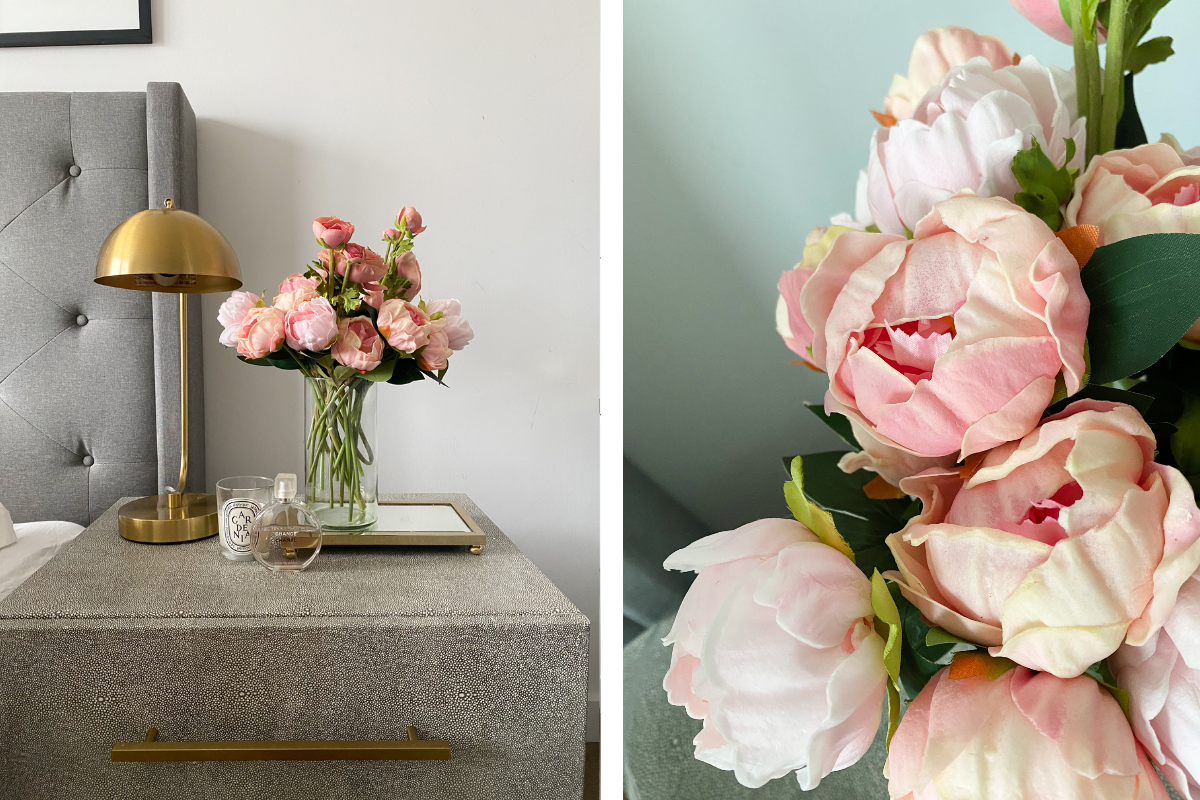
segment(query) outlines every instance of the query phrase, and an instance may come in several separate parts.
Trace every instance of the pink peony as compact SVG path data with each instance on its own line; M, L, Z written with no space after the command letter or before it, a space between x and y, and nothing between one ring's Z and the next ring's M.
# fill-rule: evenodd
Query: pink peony
M408 286L402 291L400 296L406 300L411 300L419 294L422 283L422 277L419 263L411 250L401 255L397 261L397 270L399 275L408 281Z
M910 60L907 76L896 75L884 103L886 113L896 120L911 118L918 103L930 89L939 85L952 68L964 65L973 57L983 57L996 69L1013 64L1013 55L1005 43L997 37L980 35L966 28L954 26L931 29L922 34L915 43Z
M428 314L417 306L401 299L392 299L383 302L379 309L378 318L378 325L380 333L394 349L411 354L428 343L431 323Z
M325 297L314 297L298 304L295 308L286 313L284 325L285 338L289 347L298 350L317 352L328 349L338 333L338 322L335 312Z
M884 233L903 235L914 228L935 204L967 189L983 197L1002 197L1011 201L1020 189L1011 169L1014 156L1036 138L1044 153L1059 167L1066 161L1066 137L1074 140L1077 151L1069 166L1083 167L1086 120L1076 117L1075 80L1072 73L1053 66L1046 66L1029 56L1019 64L995 69L986 59L978 57L950 71L938 86L925 95L909 120L900 120L895 126L875 129L872 139L867 170L859 185L859 224L873 223Z
M1101 245L1140 235L1155 233L1200 233L1200 163L1168 142L1141 145L1127 150L1113 150L1095 157L1076 184L1075 193L1067 208L1067 225L1091 224L1099 227Z
M235 347L242 324L248 313L257 306L260 301L260 297L249 292L235 291L220 305L218 312L218 323L224 328L219 340L221 344L227 347Z
M1072 678L1115 651L1122 642L1144 645L1169 617L1181 585L1200 565L1200 515L1189 483L1177 469L1154 463L1155 435L1135 409L1125 405L1083 399L1047 419L1029 435L989 451L976 472L964 481L957 470L931 470L900 482L901 489L922 499L922 512L886 541L897 561L901 592L933 623L1030 668Z
M1180 795L1188 800L1200 800L1200 575L1192 575L1180 589L1175 607L1161 629L1140 646L1123 645L1109 661L1120 686L1130 693L1130 714L1135 735Z
M838 237L799 295L803 318L813 331L812 361L830 375L825 410L847 415L865 452L848 455L844 469L871 468L893 483L928 466L945 465L1020 437L1033 430L1050 401L1060 371L1070 394L1079 390L1085 369L1083 351L1089 308L1075 257L1041 220L1005 200L964 196L941 202L916 228L913 240L891 235L849 232Z
M742 785L755 788L795 770L802 789L811 790L828 774L856 763L870 746L878 726L885 697L887 676L883 661L884 642L874 630L869 582L847 557L821 542L805 526L793 520L766 519L698 540L666 559L665 568L698 572L663 643L673 646L671 665L663 684L671 704L684 706L689 715L705 723L694 740L696 758L733 773Z
M304 287L317 288L318 282L314 279L308 278L300 273L293 273L286 278L278 287L278 293L281 294L291 293Z
M312 285L300 284L295 289L277 295L272 301L272 305L287 313L301 304L318 296L318 292Z
M252 308L244 318L237 336L237 352L248 359L259 359L279 349L284 342L284 312L274 307Z
M315 239L324 247L337 249L350 240L354 231L354 226L350 223L332 216L319 217L313 221L312 229Z
M1091 676L1063 679L1017 666L993 678L984 669L962 670L959 662L937 673L909 705L892 740L885 769L891 800L974 800L982 798L1044 800L1167 800L1166 790L1135 739L1117 701Z
M422 218L419 212L413 207L404 207L398 213L395 224L397 229L401 227L401 220L404 220L407 231L412 234L418 234L426 230L426 226L422 225Z
M419 353L419 364L422 369L434 372L448 368L448 358L453 354L442 319L432 323L427 345Z
M425 310L430 316L440 312L445 323L444 330L450 349L456 351L462 350L473 339L474 334L470 325L461 315L461 305L457 299L448 299L428 302Z
M332 354L335 361L363 373L373 370L381 363L384 343L368 317L342 318L338 324L338 335L332 346Z
M779 296L776 311L776 328L784 343L810 366L815 367L811 350L813 339L813 331L804 318L800 306L800 292L828 251L835 239L850 228L833 225L828 227L814 227L807 235L802 261L793 268L783 273L778 284Z
M361 295L363 302L375 309L379 310L384 300L384 288L379 282L366 282L361 285L362 293Z
M1057 0L1010 0L1012 6L1023 16L1041 30L1061 42L1068 45L1073 44L1073 33L1071 27L1064 17L1061 3ZM1097 23L1097 28L1101 43L1105 41L1104 30L1102 26Z

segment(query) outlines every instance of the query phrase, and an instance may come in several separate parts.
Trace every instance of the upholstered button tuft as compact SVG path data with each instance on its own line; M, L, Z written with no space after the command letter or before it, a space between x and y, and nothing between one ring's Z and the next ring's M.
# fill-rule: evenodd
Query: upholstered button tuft
M89 321L86 315L81 314L77 316L75 321L78 326L82 326L87 325Z
M72 177L78 177L81 173L81 168L77 165L71 165L68 171Z
M83 465L87 467L91 467L94 463L94 458L90 455L85 455L82 460Z

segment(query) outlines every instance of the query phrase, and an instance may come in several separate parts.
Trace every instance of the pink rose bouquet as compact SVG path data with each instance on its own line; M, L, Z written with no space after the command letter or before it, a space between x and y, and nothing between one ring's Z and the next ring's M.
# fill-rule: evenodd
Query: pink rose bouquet
M361 433L362 394L374 383L404 384L429 378L441 384L453 352L467 345L473 334L456 300L419 301L423 275L413 251L415 236L426 230L420 214L413 207L404 207L384 235L382 254L353 241L355 226L336 217L319 217L311 223L314 237L322 248L304 272L293 273L281 282L272 301L246 292L235 292L220 306L221 344L237 348L238 358L252 364L301 371L317 404L307 442L308 482L323 478L326 485L338 485L352 509L365 507L367 501L359 481L363 465L374 458Z
M1162 1L1011 0L1016 9L1054 37L1073 43L1073 70L1014 55L1002 41L956 27L929 30L916 42L907 75L894 78L858 180L856 210L808 233L801 261L779 277L775 326L794 363L819 372L825 402L808 406L849 448L785 459L793 476L784 493L796 520L763 520L700 540L668 558L666 568L697 571L664 642L673 648L664 686L668 700L702 722L694 755L753 787L795 771L804 789L863 756L886 701L889 793L892 800L1165 799L1163 775L1181 797L1200 800L1200 409L1200 148L1185 151L1170 135L1148 144L1133 94L1135 75L1172 54L1171 37L1147 35ZM418 359L429 365L458 340L457 307L427 304L428 331L390 303L399 343L419 328L429 341Z

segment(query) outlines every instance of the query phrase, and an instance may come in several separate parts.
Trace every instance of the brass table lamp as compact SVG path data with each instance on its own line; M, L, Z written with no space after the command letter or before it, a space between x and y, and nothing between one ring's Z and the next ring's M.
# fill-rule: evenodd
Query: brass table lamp
M188 385L187 294L233 291L242 286L240 266L232 246L217 229L197 215L175 208L171 199L166 199L163 208L139 212L116 227L103 242L97 260L95 282L103 285L136 290L178 294L180 330L181 456L179 480L174 492L136 499L119 508L119 534L128 540L151 543L176 543L214 536L218 531L216 496L208 494L184 492L188 468Z

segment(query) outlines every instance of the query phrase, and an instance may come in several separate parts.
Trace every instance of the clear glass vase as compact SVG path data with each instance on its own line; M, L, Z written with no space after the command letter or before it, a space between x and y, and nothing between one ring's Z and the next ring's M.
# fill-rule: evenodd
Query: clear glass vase
M305 500L327 531L361 531L370 528L377 520L377 484L376 451L377 420L375 383L358 377L342 381L327 377L307 377L305 396Z

